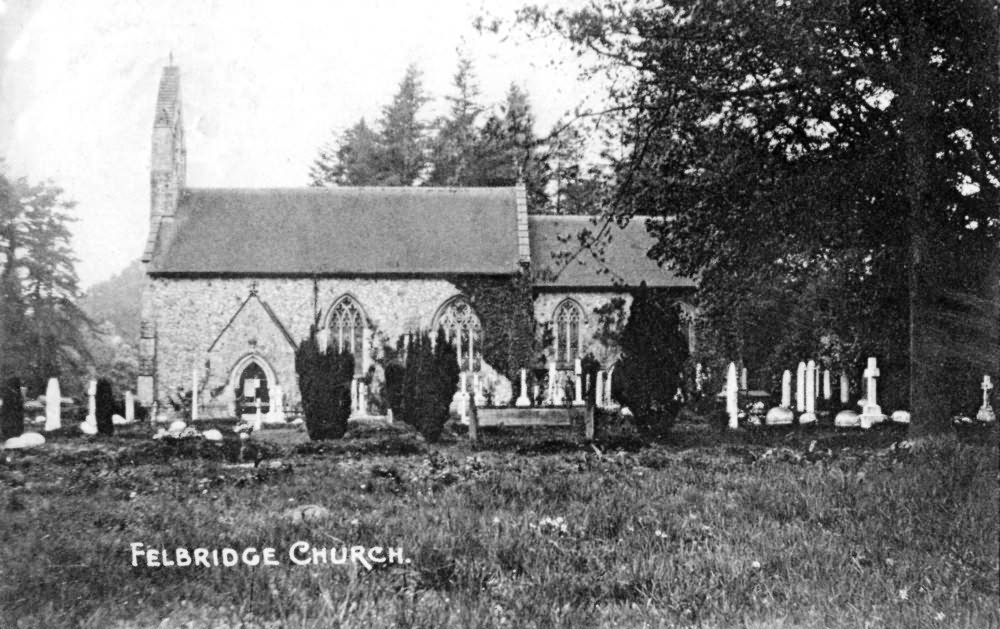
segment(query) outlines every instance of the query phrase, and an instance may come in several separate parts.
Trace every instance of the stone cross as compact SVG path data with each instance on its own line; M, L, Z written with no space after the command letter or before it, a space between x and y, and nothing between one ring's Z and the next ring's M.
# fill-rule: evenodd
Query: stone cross
M595 394L595 405L598 407L603 407L604 403L604 380L605 370L599 370L596 377Z
M977 420L984 422L992 422L996 421L996 415L989 402L989 393L994 387L989 375L984 375L981 387L983 391L983 404L977 413Z
M823 398L825 400L831 400L832 394L831 373L829 369L824 369L823 372L822 384Z
M805 387L806 367L805 363L800 361L797 368L796 377L796 411L800 413L805 412Z
M736 367L734 363L730 363L728 369L726 387L726 409L728 416L728 428L733 429L738 428L738 387L736 371Z
M358 380L358 416L367 416L368 412L368 386L365 382Z
M96 380L91 379L88 385L88 413L85 420L88 423L96 425L96 393L97 385Z
M581 359L579 357L575 359L574 371L575 379L575 396L573 402L574 405L579 406L584 404L584 401L582 397L583 385L583 376Z
M554 361L549 363L548 378L548 402L550 406L556 405L556 365Z
M526 369L520 369L520 394L515 403L516 407L527 407L532 405L527 395L527 386Z
M45 431L58 430L61 426L61 392L57 378L50 378L47 385L46 396L46 416Z
M849 400L850 390L849 380L848 376L846 372L841 372L840 379L840 398L841 404L847 404Z
M199 393L198 388L198 372L197 368L192 368L191 409L191 420L193 421L198 420L199 416L198 410L198 397Z
M255 398L254 403L256 408L254 416L252 423L252 430L256 432L261 430L263 417L261 412L262 408L262 402L259 398Z
M782 378L782 389L781 406L784 408L791 408L791 372L788 370L784 370Z
M880 374L875 357L869 357L863 376L866 380L866 399L860 417L862 428L870 427L871 424L878 423L884 420L884 416L880 408L877 403L876 392L876 379Z
M135 420L135 395L130 391L126 391L125 396L125 421L130 423Z

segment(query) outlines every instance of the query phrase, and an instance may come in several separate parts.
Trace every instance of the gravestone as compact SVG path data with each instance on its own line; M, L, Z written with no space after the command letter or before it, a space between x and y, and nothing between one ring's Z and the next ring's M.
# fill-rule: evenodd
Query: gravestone
M46 394L46 402L45 431L49 431L56 430L61 428L61 392L57 378L50 378L47 385Z
M850 388L848 376L846 372L841 372L840 379L840 401L842 405L846 405L849 401Z
M981 387L983 394L983 402L982 406L977 413L976 420L983 422L996 422L996 415L990 404L990 391L994 388L989 375L984 375Z
M824 369L823 372L822 384L822 388L823 400L827 403L832 397L832 392L831 373L829 369Z
M702 393L703 389L703 379L704 377L702 364L700 363L696 363L695 370L695 388L698 394Z
M781 407L786 408L791 408L791 374L789 370L783 371L782 380Z
M797 368L796 377L796 412L801 413L805 412L805 390L806 368L805 363L800 361Z
M885 417L877 403L876 390L876 379L880 376L880 371L877 366L876 358L869 356L867 366L863 374L866 382L866 397L864 406L862 407L861 420L861 424L863 428L869 427L874 424L884 421Z
M856 428L860 426L859 414L852 410L842 410L835 416L834 425L837 428Z
M262 409L262 401L258 398L254 400L255 408L256 409L252 419L252 429L255 433L262 429L263 420Z
M526 369L520 369L520 394L515 403L515 406L520 407L527 407L532 405L527 395L527 386Z
M599 370L596 377L595 396L595 405L600 408L604 406L604 370Z
M748 391L748 371L746 367L742 367L740 374L740 390L744 391Z
M89 383L87 392L88 396L88 411L85 422L91 424L96 428L96 397L97 381L92 379Z
M269 388L269 410L266 417L267 423L284 423L286 419L283 407L283 388L279 385L274 385Z
M126 391L125 396L125 418L127 424L135 421L135 395L130 391Z
M557 402L556 393L557 388L556 383L556 365L554 361L549 363L548 380L547 386L548 388L548 404L551 406L555 406Z
M576 358L574 366L575 385L573 405L576 406L582 406L584 402L582 395L583 390L582 381L583 374L582 369L582 362L580 358Z
M485 407L486 403L484 393L484 389L480 373L476 372L473 377L474 389L473 396L473 400L477 409Z
M733 429L738 428L738 387L736 367L734 363L730 363L728 368L726 386L726 410L728 417L728 428Z
M462 423L467 424L468 422L469 400L470 402L468 391L468 377L467 372L462 371L460 375L460 380L458 398L458 414Z
M815 414L816 388L816 374L817 368L814 360L809 360L806 367L804 411L799 417L799 423L803 425L815 424L817 418Z

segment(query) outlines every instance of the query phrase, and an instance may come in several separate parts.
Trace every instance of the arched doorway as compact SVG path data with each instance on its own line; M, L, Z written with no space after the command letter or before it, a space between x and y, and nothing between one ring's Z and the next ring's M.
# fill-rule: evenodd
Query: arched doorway
M270 411L269 389L275 384L269 370L254 358L242 360L235 370L233 383L235 391L235 410L237 417L241 417L245 414L256 414L259 406L261 415Z

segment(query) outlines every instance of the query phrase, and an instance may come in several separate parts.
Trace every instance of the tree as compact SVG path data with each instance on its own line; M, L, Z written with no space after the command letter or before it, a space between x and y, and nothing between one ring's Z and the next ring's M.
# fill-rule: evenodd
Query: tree
M72 219L69 213L74 204L61 198L64 191L48 183L31 184L25 179L10 180L0 172L0 373L19 375L30 390L41 391L49 377L81 370L90 359L85 334L91 327L90 321L74 301L78 295L78 282L74 267L75 260L71 251L68 224Z
M620 371L615 371L619 386L613 394L632 411L637 426L641 431L651 434L665 434L672 425L680 408L677 393L682 384L682 371L688 358L688 342L681 329L681 319L678 305L660 300L649 291L644 282L634 293L628 319L622 334L621 344L622 354Z
M383 180L382 166L380 162L381 142L379 135L366 124L365 119L361 118L358 123L336 139L334 143L322 148L310 171L311 185L320 186L329 184L346 186L379 185Z
M608 114L621 121L612 134L621 139L621 151L609 151L608 214L622 223L637 212L670 216L650 229L659 241L650 254L700 278L699 301L731 353L755 353L774 364L787 352L815 355L853 370L865 355L878 355L893 373L907 373L908 399L917 431L946 430L950 410L976 371L1000 362L996 306L987 305L1000 279L987 264L998 256L998 133L1000 8L988 0L897 2L863 0L857 2L726 0L712 3L594 5L578 11L549 13L532 7L521 12L522 23L556 31L600 59L593 70L615 75Z
M98 433L109 436L113 434L114 430L113 416L115 403L113 387L111 381L105 378L102 378L97 381L95 400L95 413Z
M340 439L345 435L351 410L351 385L354 374L354 358L348 350L338 353L329 348L322 352L314 326L308 338L301 341L295 355L295 365L306 425L310 440Z
M480 89L476 79L472 62L469 58L460 55L457 69L453 79L455 94L447 97L450 104L449 115L441 118L436 122L437 134L431 142L431 151L430 155L431 169L427 181L427 185L444 186L463 186L470 185L470 178L479 147L479 133L478 118L484 110L479 103Z
M24 431L24 410L20 379L16 377L11 377L4 380L3 389L0 395L2 402L0 406L0 435L4 440L21 436Z

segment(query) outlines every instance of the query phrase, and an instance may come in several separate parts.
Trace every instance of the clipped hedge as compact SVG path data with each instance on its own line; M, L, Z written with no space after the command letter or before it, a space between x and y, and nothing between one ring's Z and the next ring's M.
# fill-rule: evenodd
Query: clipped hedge
M97 381L95 399L95 412L98 434L112 436L114 431L113 416L115 408L115 403L112 384L110 379L102 378Z
M449 408L458 385L460 371L455 346L448 342L443 331L439 329L436 339L432 344L429 334L425 332L413 336L410 346L406 350L406 356L399 393L398 408L394 408L394 413L398 410L399 418L419 430L427 441L437 442L449 417Z

